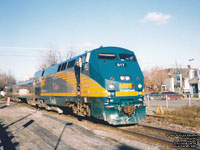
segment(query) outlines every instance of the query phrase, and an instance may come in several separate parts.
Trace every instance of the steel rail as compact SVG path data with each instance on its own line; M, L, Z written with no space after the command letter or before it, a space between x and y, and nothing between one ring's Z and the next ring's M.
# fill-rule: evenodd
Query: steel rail
M138 124L137 126L131 129L130 127L126 129L121 129L129 132L130 132L137 135L142 136L152 141L152 140L165 145L167 146L171 146L173 148L179 148L175 145L178 144L183 147L180 148L188 148L195 149L199 150L200 148L200 134L196 134L187 132L184 132L167 129L151 126L146 125L142 124ZM166 135L166 138L157 137L156 135L151 135L145 134L140 131L142 129L137 129L137 127L139 127L143 127L141 128L145 129L155 132L153 133L158 132L160 134L162 133ZM177 142L177 140L175 143L175 139L179 139L180 138L181 140L181 137L184 141L185 142L187 142L187 138L192 138L196 140L196 146L195 144L191 144L189 140L188 143L191 145L189 145L186 143L184 146L184 143ZM171 140L167 139L170 138L171 138ZM185 140L184 139L185 137Z

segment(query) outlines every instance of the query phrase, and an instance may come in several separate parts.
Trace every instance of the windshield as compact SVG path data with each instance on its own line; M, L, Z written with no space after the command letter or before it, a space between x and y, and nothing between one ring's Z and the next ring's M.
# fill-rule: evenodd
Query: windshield
M135 55L131 54L119 54L121 62L122 61L136 61L136 59Z
M116 54L112 53L99 53L98 56L99 59L102 60L116 60L117 59Z

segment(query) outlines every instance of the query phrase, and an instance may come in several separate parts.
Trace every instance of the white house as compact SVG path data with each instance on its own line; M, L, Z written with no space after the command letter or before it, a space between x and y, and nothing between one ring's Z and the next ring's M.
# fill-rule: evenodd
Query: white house
M177 69L170 68L172 69L168 69L169 74L169 78L168 78L165 83L166 89L164 90L170 91L178 91L177 86L176 72L179 70L182 74L183 79L182 81L181 88L183 93L190 93L191 95L191 97L196 97L200 98L200 69L197 69L189 65L188 68ZM176 86L176 90L175 89Z
M196 97L200 98L200 75L199 71L200 73L200 69L196 69L191 67L189 73L189 77L190 81L189 79L190 88L190 92L192 97Z

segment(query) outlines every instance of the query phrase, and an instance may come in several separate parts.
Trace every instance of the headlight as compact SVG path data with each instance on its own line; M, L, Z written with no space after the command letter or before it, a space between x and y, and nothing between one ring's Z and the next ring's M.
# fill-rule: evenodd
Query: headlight
M128 81L130 80L130 76L125 76L125 80Z
M125 80L125 76L120 76L120 80Z
M120 80L124 81L123 80L129 81L130 80L130 76L120 76Z
M138 84L138 88L142 88L142 84Z
M110 84L109 87L110 89L114 89L114 85Z

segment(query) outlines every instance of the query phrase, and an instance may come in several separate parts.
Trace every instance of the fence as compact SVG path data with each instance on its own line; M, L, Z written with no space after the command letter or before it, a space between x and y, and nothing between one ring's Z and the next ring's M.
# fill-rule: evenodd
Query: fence
M150 94L145 96L145 103L147 107L161 106L167 108L175 108L187 106L200 106L200 98L195 98L199 96L200 95L189 95L191 94L183 95L163 94L156 94L152 95Z

